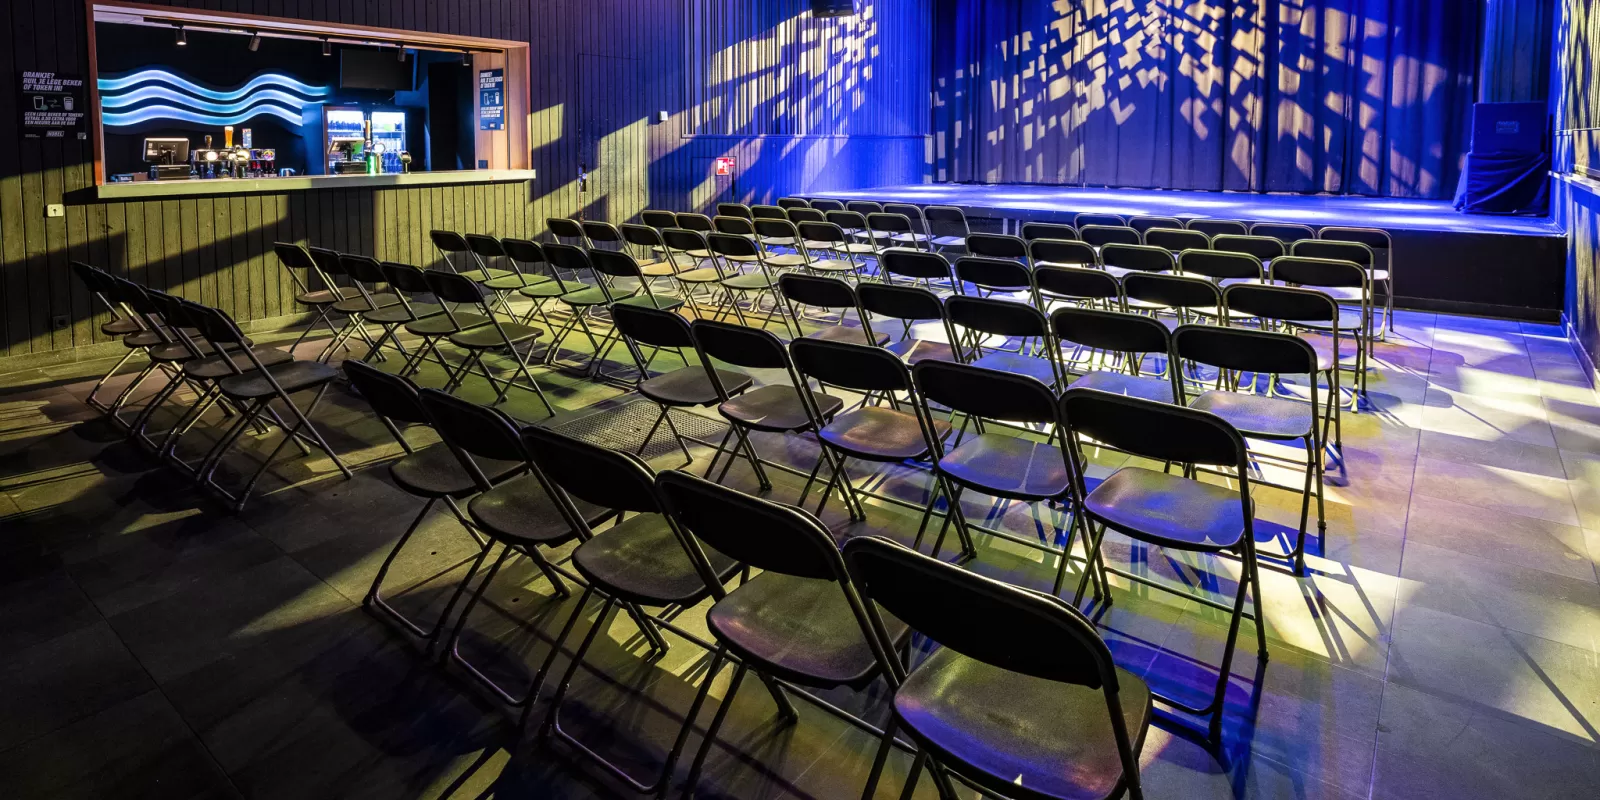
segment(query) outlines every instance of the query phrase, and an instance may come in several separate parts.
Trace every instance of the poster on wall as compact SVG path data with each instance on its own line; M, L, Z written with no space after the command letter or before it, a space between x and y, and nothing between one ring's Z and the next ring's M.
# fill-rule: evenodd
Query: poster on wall
M479 131L495 131L504 129L505 110L503 69L479 70Z
M85 113L84 82L79 76L37 71L20 71L19 120L22 138L31 139L59 139L71 137L81 140L87 139L84 124Z

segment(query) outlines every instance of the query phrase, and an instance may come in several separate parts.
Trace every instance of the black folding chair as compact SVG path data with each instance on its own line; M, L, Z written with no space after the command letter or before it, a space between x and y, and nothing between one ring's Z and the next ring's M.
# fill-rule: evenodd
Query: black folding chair
M515 275L513 271L489 266L463 235L455 232L440 230L432 230L429 238L441 254L448 270L460 275L476 283L484 283L488 281ZM466 269L460 268L464 262Z
M1381 288L1384 296L1384 323L1379 330L1393 333L1394 267L1394 248L1392 236L1385 230L1373 228L1330 226L1320 229L1318 238L1324 240L1358 243L1367 247L1372 254L1371 281L1375 288Z
M932 246L941 252L949 248L964 248L966 238L971 232L966 218L962 209L952 206L927 206L923 211L927 223Z
M778 282L779 293L788 306L788 315L798 322L800 317L799 307L817 308L838 313L838 321L805 334L801 338L830 340L883 346L891 339L886 333L874 332L866 314L862 309L855 289L848 283L838 278L792 273L780 275ZM853 311L858 325L852 326L845 324L845 315Z
M987 298L957 295L944 301L950 322L959 329L964 329L969 335L956 343L965 345L958 360L986 369L1028 376L1057 391L1065 384L1052 350L1055 346L1051 336L1048 321L1035 304L997 298ZM997 338L1002 342L1017 340L1016 352L996 347L986 347L984 342Z
M1126 577L1230 613L1230 623L1214 694L1203 708L1155 693L1156 698L1187 713L1210 718L1209 739L1220 741L1222 713L1241 619L1253 619L1258 638L1258 661L1264 665L1268 656L1261 607L1247 451L1239 431L1215 414L1180 406L1082 388L1070 388L1060 399L1061 447L1072 466L1072 495L1079 512L1073 516L1073 527L1082 526L1089 546L1089 566L1080 580L1074 605L1081 602L1089 577L1106 572L1101 553L1108 530L1165 549L1238 556L1243 564L1232 607L1131 573L1120 573ZM1085 440L1162 463L1229 467L1237 471L1235 488L1192 479L1187 467L1182 476L1138 466L1124 466L1090 490L1086 485L1080 447ZM1255 599L1255 614L1245 614L1244 605L1247 592Z
M881 671L894 689L893 716L884 733L863 797L872 797L896 733L904 728L920 750L901 796L911 796L928 761L944 797L951 789L942 771L947 768L994 796L1046 800L1128 797L1142 799L1138 757L1153 717L1152 694L1142 678L1115 665L1111 652L1089 619L1061 599L1001 582L921 554L883 537L856 537L844 544L844 559L877 640ZM942 646L908 673L891 648L905 626Z
M1141 397L1161 402L1174 402L1177 396L1176 375L1171 368L1170 330L1158 320L1140 314L1066 306L1055 309L1050 318L1051 331L1059 345L1071 344L1080 351L1063 362L1069 365L1085 364L1092 368L1071 381L1070 387L1091 388L1110 393ZM1161 369L1154 375L1145 375L1144 362L1150 355L1162 359ZM1106 356L1114 359L1108 364Z
M555 298L568 309L568 318L555 333L545 355L544 363L553 364L562 344L573 331L581 331L592 347L588 359L569 365L581 374L587 374L598 367L605 347L588 323L621 299L634 297L644 286L643 281L636 279L613 285L607 276L597 271L593 263L598 254L611 251L587 250L573 245L557 242L544 246L545 256L557 270L564 270L576 276L587 274L594 276L595 282L591 285L576 279L567 285L573 288ZM624 254L614 254L625 258Z
M1205 219L1197 218L1188 220L1185 226L1189 229L1200 232L1214 238L1221 235L1248 235L1248 226L1244 223L1239 221L1218 219Z
M684 349L694 350L695 345L689 323L677 313L637 305L619 305L613 308L613 322L635 360L641 378L635 388L639 393L657 404L660 413L641 443L638 454L652 442L656 431L664 422L679 445L688 464L693 460L683 437L670 417L669 409L711 406L721 401L718 384L732 397L749 389L753 382L749 376L739 372L714 368L718 376L714 385L704 365L690 364ZM652 350L673 349L686 365L661 375L650 376L649 365L654 353L648 359L643 350L646 346Z
M1127 225L1144 234L1153 229L1181 229L1185 226L1182 221L1173 217L1138 215L1131 218Z
M1129 219L1121 215L1097 213L1080 213L1075 216L1073 223L1080 231L1087 226L1116 227L1128 227Z
M1305 339L1316 353L1318 372L1326 379L1328 400L1322 408L1329 419L1324 420L1322 439L1325 447L1329 441L1328 425L1332 426L1332 451L1342 467L1342 418L1343 394L1340 381L1341 365L1345 360L1357 357L1357 353L1345 352L1338 322L1342 312L1334 299L1322 292L1311 289L1270 285L1239 284L1225 289L1225 301L1234 312L1248 314L1264 329L1293 333ZM1313 332L1327 335L1305 336Z
M1142 243L1142 235L1136 230L1127 226L1087 225L1079 224L1079 235L1082 241L1098 249L1102 249L1109 245L1138 245Z
M357 296L355 288L337 286L319 268L304 245L295 243L275 242L273 247L276 257L295 285L295 302L311 311L313 318L302 331L288 349L292 353L319 324L326 326L336 337L341 332L330 317L332 305L338 301Z
M862 309L870 315L877 315L900 321L903 327L901 338L890 342L884 347L909 364L914 364L925 359L956 361L960 358L955 344L957 340L942 301L931 291L923 287L873 283L862 283L857 290ZM913 337L913 324L936 321L942 328L944 341Z
M1286 245L1290 245L1301 240L1316 238L1316 232L1308 226L1300 224L1288 223L1273 223L1260 222L1250 225L1250 235L1257 237L1268 237L1278 239Z
M1204 278L1224 287L1239 283L1262 283L1265 276L1263 261L1259 257L1243 252L1224 252L1216 250L1191 250L1179 254L1179 270L1181 274Z
M448 335L450 344L467 352L467 357L447 377L444 392L449 393L458 388L475 365L496 392L495 405L505 400L509 389L513 386L534 391L553 417L556 412L531 372L529 363L530 353L519 350L518 345L530 347L545 331L517 322L501 321L490 306L487 290L464 276L435 270L425 272L429 288L442 303L446 317L455 322L458 330ZM488 352L502 349L514 363L513 375L504 379L497 378L483 359ZM485 322L468 328L450 304L474 307L474 315L484 318ZM519 375L526 383L517 383Z
M1287 254L1286 246L1280 239L1262 236L1246 236L1226 234L1213 237L1212 250L1219 252L1247 254L1261 261L1264 265Z
M1027 222L1021 226L1021 238L1031 244L1036 241L1043 239L1065 241L1079 241L1079 235L1077 229L1071 225L1058 223Z
M1029 264L1028 243L1019 237L999 234L975 233L967 237L966 247L970 257L1012 260L1025 265Z
M796 197L784 197L777 200L777 206L785 209L796 208L809 208L810 204L805 199Z
M1360 307L1349 310L1341 301L1339 319L1333 322L1308 320L1297 323L1299 327L1350 336L1357 346L1354 364L1346 367L1341 353L1338 359L1339 367L1354 370L1356 395L1352 399L1351 411L1355 411L1367 401L1368 360L1372 350L1372 328L1370 272L1355 262L1295 256L1286 256L1272 262L1270 277L1285 284L1318 290L1338 301L1345 297L1356 297Z
M797 221L796 227L801 243L798 249L806 258L805 269L815 273L860 279L865 272L865 258L874 252L871 245L852 241L844 229L834 222L824 221ZM813 258L810 251L818 251L835 257Z
M1206 250L1211 248L1211 238L1204 233L1193 230L1183 230L1157 227L1143 231L1143 243L1150 246L1159 247L1175 254L1188 250Z

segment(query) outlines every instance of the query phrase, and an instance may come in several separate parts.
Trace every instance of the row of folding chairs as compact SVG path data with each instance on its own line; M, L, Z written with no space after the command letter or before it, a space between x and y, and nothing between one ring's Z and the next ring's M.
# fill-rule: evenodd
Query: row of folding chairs
M102 325L102 332L120 336L128 352L92 387L87 403L101 411L136 444L215 495L234 510L241 510L283 447L292 442L306 456L312 447L324 452L347 479L352 474L310 418L338 372L320 361L299 359L289 350L255 345L225 311L148 287L81 262L72 262L74 273L96 299L110 310L113 318ZM223 459L246 432L269 433L269 422L283 436L242 485L228 486L217 475ZM206 454L196 461L186 461L178 447L181 440L215 407L230 419ZM136 356L144 357L144 365L109 404L98 396L109 380ZM193 395L164 433L150 430L157 412L180 399L185 388ZM153 394L135 407L137 393L152 377L160 382Z

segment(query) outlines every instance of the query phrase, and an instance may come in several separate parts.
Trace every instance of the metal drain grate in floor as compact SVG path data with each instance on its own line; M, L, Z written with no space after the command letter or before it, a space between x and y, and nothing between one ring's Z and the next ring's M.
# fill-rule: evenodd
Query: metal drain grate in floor
M659 413L658 407L649 400L637 399L615 408L607 409L555 427L561 433L609 448L630 452L638 452ZM716 443L727 431L727 423L689 412L672 411L672 421L683 436ZM678 449L668 426L663 422L656 430L649 444L639 455L647 460Z

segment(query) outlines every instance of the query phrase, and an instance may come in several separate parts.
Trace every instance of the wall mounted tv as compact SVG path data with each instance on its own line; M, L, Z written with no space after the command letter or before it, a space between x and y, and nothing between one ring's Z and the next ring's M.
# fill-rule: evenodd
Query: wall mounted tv
M341 47L340 52L340 87L344 89L361 89L395 91L414 91L413 79L415 58L409 57L403 61L397 60L394 49L376 50Z

